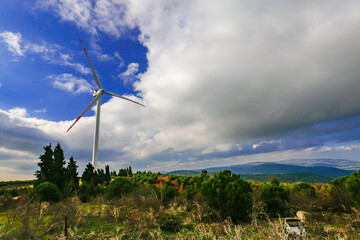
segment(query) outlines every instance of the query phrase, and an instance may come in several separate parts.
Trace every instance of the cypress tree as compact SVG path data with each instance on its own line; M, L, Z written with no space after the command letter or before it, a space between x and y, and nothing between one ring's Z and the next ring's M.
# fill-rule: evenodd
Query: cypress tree
M82 175L82 182L89 183L91 183L92 179L94 181L97 179L95 179L97 174L96 173L94 170L94 168L92 164L90 163L89 162L86 166L86 167Z
M109 165L105 165L105 172L107 186L110 182L111 178L111 177Z
M35 172L35 175L39 182L43 182L48 181L52 182L53 180L53 166L54 164L53 151L51 147L51 144L48 144L50 145L44 147L45 153L39 157L40 161L37 165L41 168Z
M66 181L76 189L78 187L79 183L78 173L77 171L78 165L77 167L76 162L73 157L72 155L69 160L69 162L66 169Z
M62 149L60 144L58 143L54 149L53 155L54 155L53 173L54 175L54 183L58 186L60 190L64 190L65 176L66 169L65 168L65 160L64 153Z

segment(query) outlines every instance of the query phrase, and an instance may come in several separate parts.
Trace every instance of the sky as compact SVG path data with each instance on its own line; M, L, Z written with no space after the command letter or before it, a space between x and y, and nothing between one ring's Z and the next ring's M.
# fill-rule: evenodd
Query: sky
M64 150L66 159L73 156L79 166L80 173L91 160L96 106L92 107L70 131L65 132L93 99L92 92L98 89L79 39L84 43L95 70L104 89L145 104L146 108L114 97L102 95L98 168L109 165L112 171L132 165L133 170L168 171L233 165L256 161L274 161L290 159L338 158L360 161L360 2L356 0L334 1L247 1L239 0L209 1L187 0L182 1L164 0L153 1L131 0L39 0L33 1L13 0L1 2L0 11L0 180L32 179L44 147L51 143L53 147L59 142Z

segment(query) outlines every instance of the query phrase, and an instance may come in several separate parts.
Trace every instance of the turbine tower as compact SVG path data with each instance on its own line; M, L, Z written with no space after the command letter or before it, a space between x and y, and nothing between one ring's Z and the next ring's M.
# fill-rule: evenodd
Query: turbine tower
M88 110L97 102L96 121L94 134L93 151L92 160L92 164L95 170L97 170L98 153L99 131L100 118L101 100L101 95L105 93L131 102L135 103L144 107L146 106L142 104L120 95L110 92L106 91L103 89L94 69L86 50L81 40L82 39L79 39L84 50L91 67L92 72L96 83L99 88L99 90L94 90L93 96L94 98L87 107L68 129L67 132L71 129Z

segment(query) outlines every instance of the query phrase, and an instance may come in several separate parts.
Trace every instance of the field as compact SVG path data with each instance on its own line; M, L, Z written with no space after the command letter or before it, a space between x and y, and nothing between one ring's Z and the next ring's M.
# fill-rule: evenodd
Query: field
M94 199L89 203L81 203L78 198L74 197L66 201L55 204L37 203L21 205L14 209L0 213L0 219L1 239L8 239L145 239L289 239L283 224L283 219L279 218L269 219L264 212L258 211L253 212L251 223L234 224L230 221L222 219L215 211L211 209L203 202L189 202L179 199L175 199L166 207L162 206L159 200L153 195L144 196L133 194L114 201L108 201L101 196ZM360 223L359 213L355 210L351 213L339 215L325 212L309 215L305 227L307 234L307 239L360 239L359 231ZM169 220L168 222L160 220L163 216L174 216L179 222ZM167 231L161 229L161 224L170 227L178 227L178 229ZM65 237L65 222L67 218L67 237Z
M249 221L233 223L231 219L222 217L219 212L210 207L199 192L190 198L185 197L181 184L177 187L176 183L191 178L175 176L168 176L156 174L144 174L132 177L138 179L143 178L143 180L133 192L109 199L104 192L92 198L87 202L82 202L76 194L57 203L40 202L35 199L30 200L24 196L8 202L0 214L0 239L7 239L297 239L293 236L289 236L285 229L283 221L283 216L294 216L298 209L307 211L306 220L304 224L306 231L306 239L360 239L360 215L356 208L344 206L343 210L335 210L336 204L328 196L324 189L328 189L331 185L313 185L317 192L317 197L311 200L305 199L303 195L292 196L288 201L289 209L286 215L270 217L266 210L266 206L259 198L258 184L253 182L252 203L252 209ZM166 197L153 190L161 187L166 183L181 193L164 201Z

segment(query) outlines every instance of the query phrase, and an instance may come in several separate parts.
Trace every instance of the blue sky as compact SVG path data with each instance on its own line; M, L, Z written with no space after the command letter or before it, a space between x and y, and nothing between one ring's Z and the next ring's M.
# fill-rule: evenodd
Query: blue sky
M24 1L5 1L0 7L0 157L0 180L30 179L37 168L38 157L47 144L61 142L67 159L72 155L78 162L80 173L91 159L95 109L93 108L66 134L67 129L92 100L92 91L97 89L86 56L78 39L82 39L102 85L105 89L144 103L148 108L142 108L128 102L106 96L102 97L99 156L99 167L109 164L112 170L132 165L135 170L169 171L179 169L192 169L237 164L254 161L272 161L296 158L340 158L358 161L360 152L359 134L360 116L360 46L360 8L358 1L329 1L322 3L310 1L295 2L243 1L154 1L74 0L70 1L50 0Z

